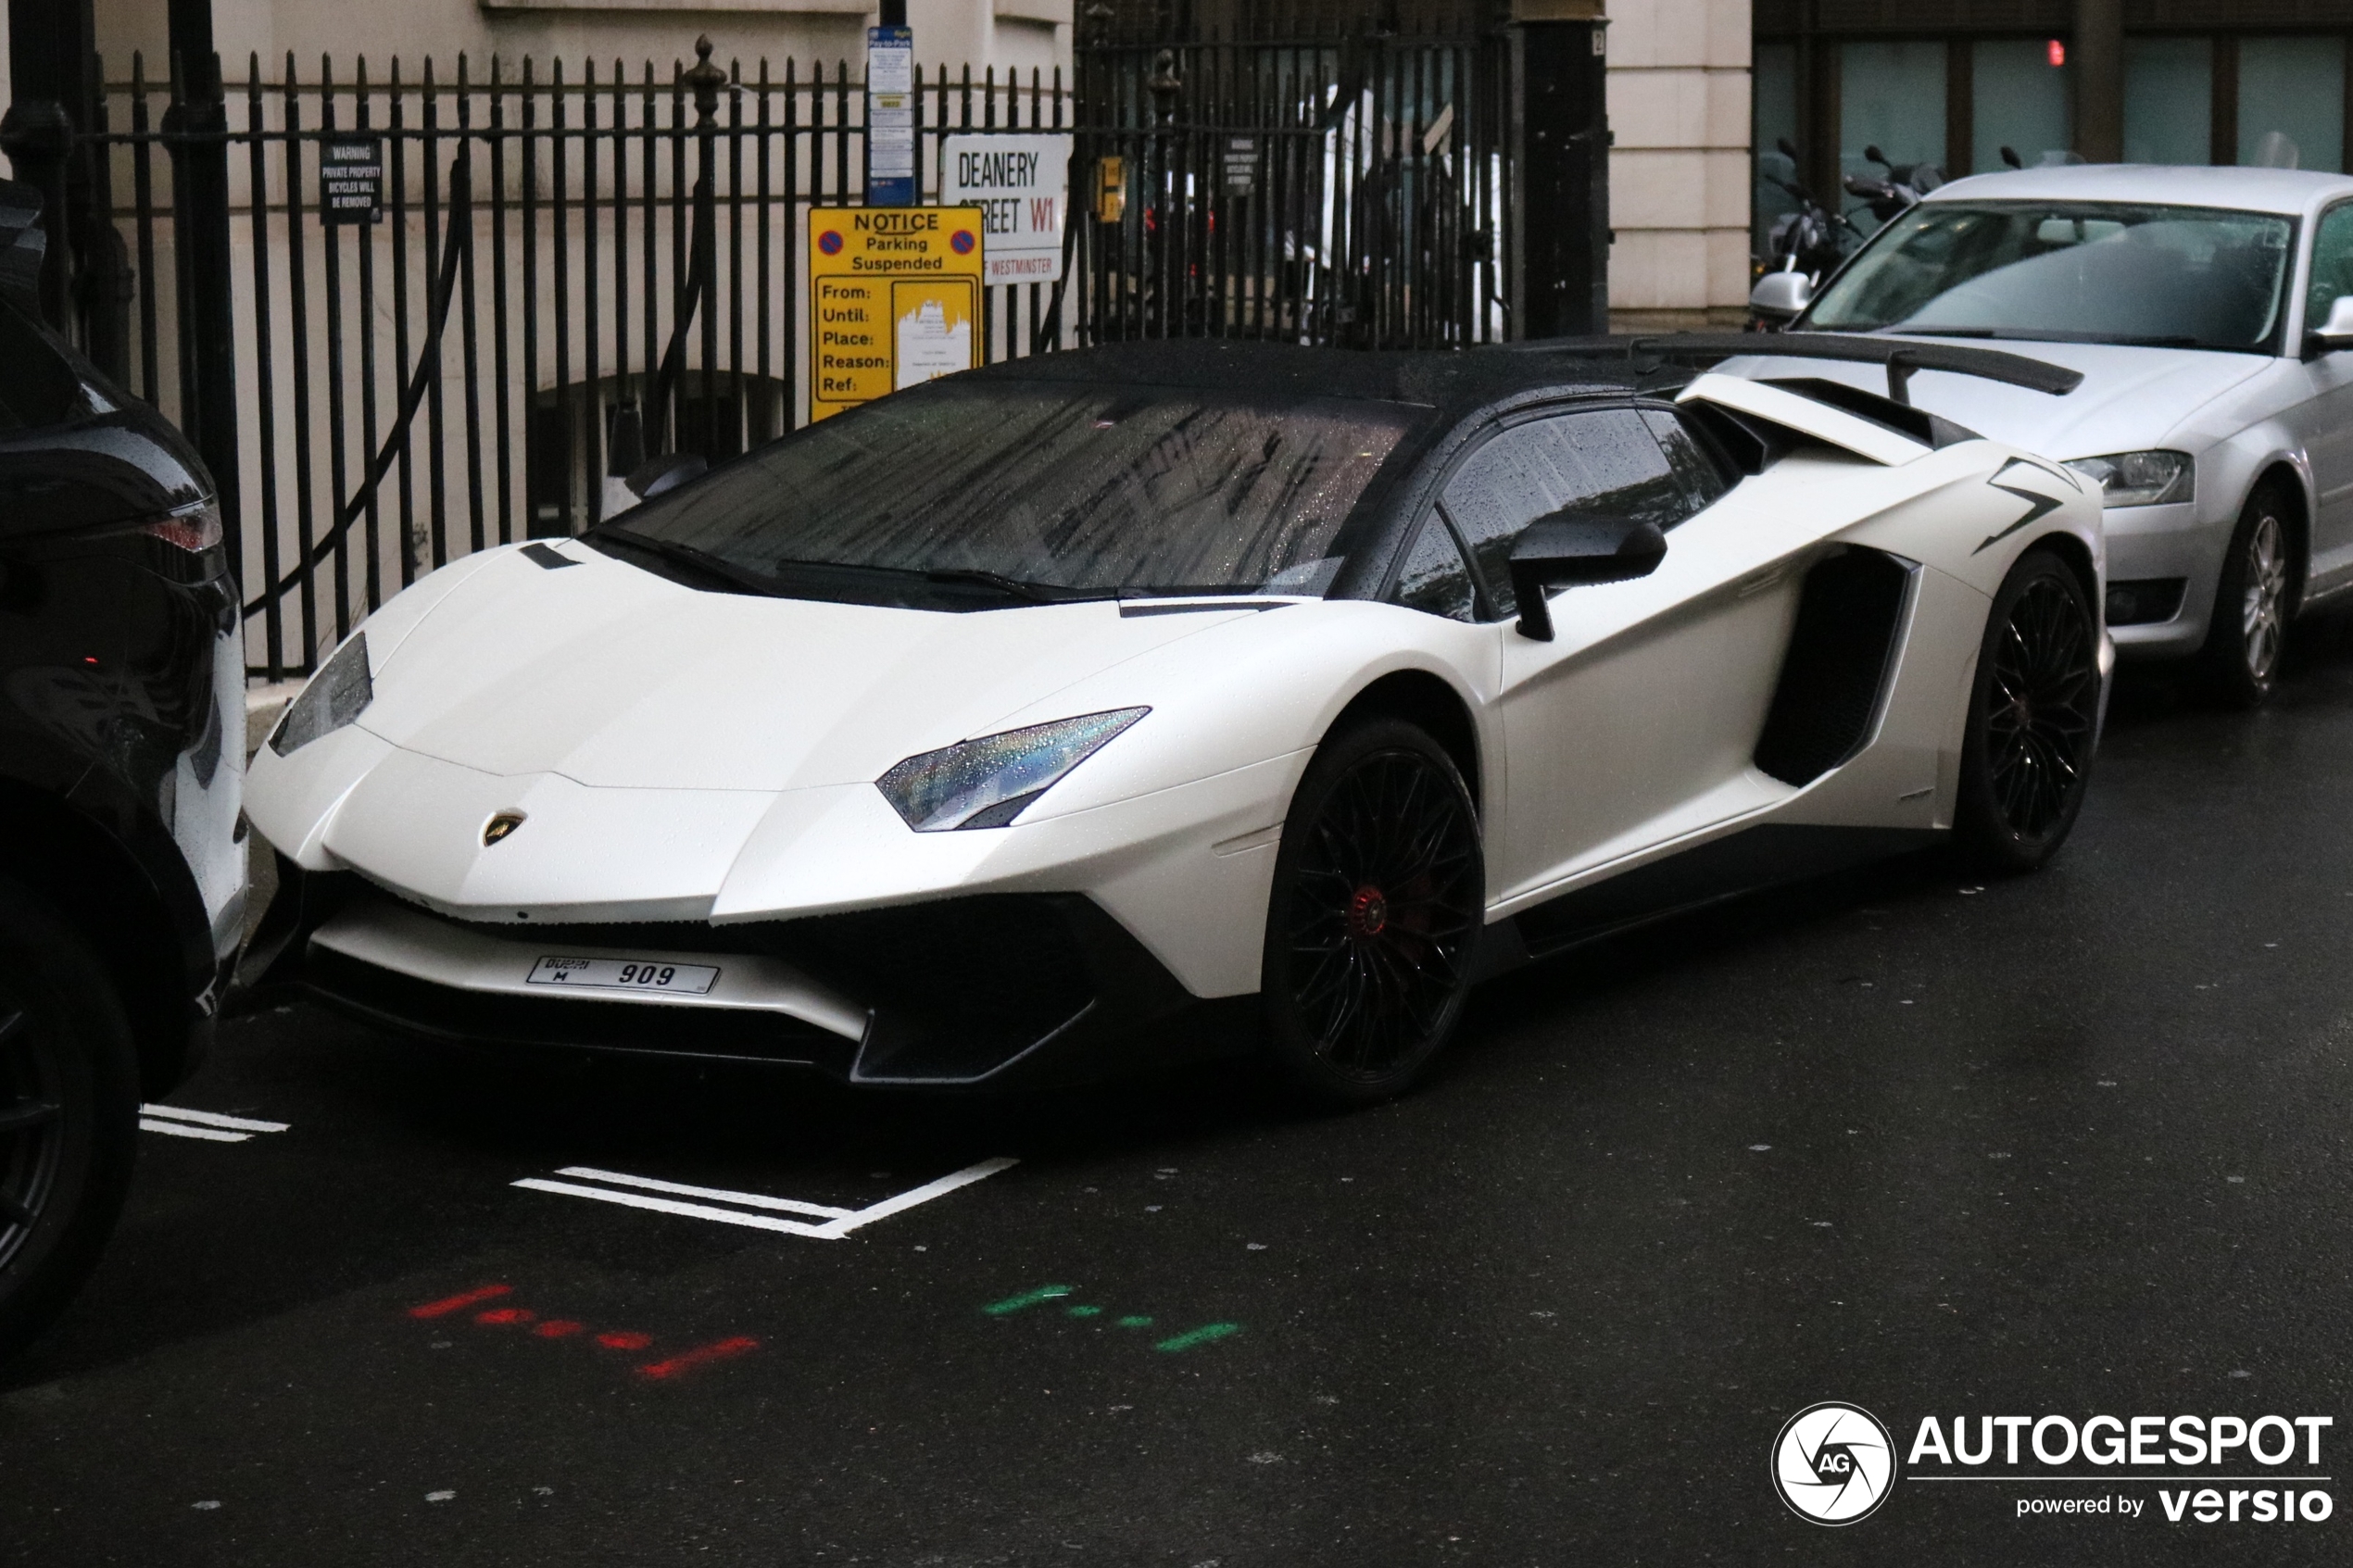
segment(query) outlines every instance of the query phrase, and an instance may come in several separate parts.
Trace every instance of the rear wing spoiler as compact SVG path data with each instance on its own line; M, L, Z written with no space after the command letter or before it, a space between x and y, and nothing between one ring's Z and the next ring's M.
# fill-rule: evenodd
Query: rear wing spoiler
M1666 358L1711 365L1737 356L1806 358L1881 364L1885 368L1890 400L1909 406L1908 383L1916 371L1929 370L1974 376L2058 396L2072 392L2084 380L2081 371L2007 352L1956 345L1921 343L1857 334L1816 332L1747 333L1722 332L1635 339L1634 351Z
M1889 400L1909 406L1908 384L1914 373L1925 370L1968 375L2062 396L2082 384L2082 372L2008 352L1950 344L1928 343L1855 333L1806 332L1700 332L1670 335L1532 341L1514 346L1533 352L1560 352L1592 357L1619 352L1629 359L1647 358L1707 368L1730 358L1743 357L1814 358L1880 364L1886 370Z

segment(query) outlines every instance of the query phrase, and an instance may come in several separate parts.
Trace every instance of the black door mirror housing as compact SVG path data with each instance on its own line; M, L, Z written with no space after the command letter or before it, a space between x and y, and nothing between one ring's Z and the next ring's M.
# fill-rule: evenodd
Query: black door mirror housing
M1656 524L1566 508L1541 518L1527 527L1514 543L1510 556L1510 573L1519 613L1518 632L1532 640L1552 641L1554 633L1544 590L1553 585L1600 583L1630 580L1651 575L1663 560L1667 543Z

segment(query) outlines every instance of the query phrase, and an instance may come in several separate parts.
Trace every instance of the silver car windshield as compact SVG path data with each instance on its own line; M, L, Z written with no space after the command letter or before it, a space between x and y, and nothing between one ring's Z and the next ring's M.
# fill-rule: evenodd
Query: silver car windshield
M2271 345L2283 312L2294 224L2281 216L2220 209L2082 202L1944 202L1921 203L1888 224L1827 288L1800 324L1806 329L2256 350Z

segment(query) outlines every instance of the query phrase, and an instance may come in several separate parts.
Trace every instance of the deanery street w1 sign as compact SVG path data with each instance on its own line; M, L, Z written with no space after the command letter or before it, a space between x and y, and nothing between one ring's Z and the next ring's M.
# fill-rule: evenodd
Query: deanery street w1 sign
M988 260L987 283L1053 282L1062 277L1063 225L1066 214L1068 167L1073 139L1068 134L990 133L949 136L943 142L938 169L941 203L976 207L983 213Z

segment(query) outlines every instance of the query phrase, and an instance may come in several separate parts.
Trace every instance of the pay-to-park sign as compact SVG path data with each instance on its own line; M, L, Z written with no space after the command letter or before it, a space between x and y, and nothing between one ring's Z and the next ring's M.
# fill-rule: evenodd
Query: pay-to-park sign
M976 207L813 207L809 214L811 418L819 420L889 393L979 364L980 293L984 272L983 214Z

